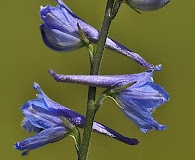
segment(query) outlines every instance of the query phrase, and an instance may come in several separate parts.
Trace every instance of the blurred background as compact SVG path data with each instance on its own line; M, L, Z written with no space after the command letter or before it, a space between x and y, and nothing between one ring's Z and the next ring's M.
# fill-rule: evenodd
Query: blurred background
M143 160L156 159L160 160L169 159L194 159L195 128L194 121L194 111L195 113L194 101L193 82L195 81L193 68L195 62L194 47L195 34L194 9L195 1L191 0L185 1L178 0L176 1L173 0L163 9L153 12L144 12L140 15L125 4L122 5L117 16L113 22L110 31L109 36L138 53L151 63L156 64L163 64L163 70L155 73L154 77L156 82L164 87L171 97L170 101L157 109L153 116L159 123L167 125L167 130L163 131L150 131L144 135L132 122L127 119L112 100L106 99L103 106L97 113L96 120L110 127L126 136L137 138L140 140L140 144L136 146L129 146L108 137L93 133L89 156L89 160L104 160L109 159L116 160L120 159ZM0 160L22 159L35 160L43 159L51 160L55 159L62 160L66 159L71 160L77 159L73 139L69 137L51 145L47 145L38 149L31 151L27 157L21 157L21 152L13 148L14 143L31 135L20 126L23 116L19 109L27 100L35 98L36 91L32 87L33 82L38 82L50 98L80 113L85 114L87 91L87 86L58 83L53 80L48 73L48 69L53 68L57 73L72 74L89 74L89 63L87 51L85 48L73 52L63 53L59 53L51 50L43 44L39 30L39 26L41 22L39 15L39 6L50 4L55 5L54 0L12 1L1 0L1 4L0 15L1 15L0 38L0 66L1 78L0 82L1 94L1 109L0 124L1 128L0 137ZM106 1L98 1L84 0L80 1L72 0L64 0L67 5L80 17L96 28L100 28L105 8ZM129 74L144 71L145 69L129 59L116 53L106 50L103 59L101 69L101 74Z

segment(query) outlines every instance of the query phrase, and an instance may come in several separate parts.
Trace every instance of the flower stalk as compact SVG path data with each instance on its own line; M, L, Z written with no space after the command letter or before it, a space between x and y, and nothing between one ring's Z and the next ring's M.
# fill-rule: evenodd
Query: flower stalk
M106 39L108 35L109 30L112 20L115 16L112 16L112 12L117 13L118 8L119 10L120 5L115 4L115 6L119 6L114 8L115 10L114 12L113 10L114 0L107 0L107 3L104 18L101 29L98 42L97 43L97 47L95 52L94 53L94 58L91 64L90 75L97 75L99 74L101 62L105 47ZM90 86L88 90L88 99L87 103L86 120L85 124L84 131L80 148L79 152L79 156L78 159L81 160L85 160L87 159L90 142L91 139L92 127L95 116L95 112L98 110L95 110L94 105L95 105L96 87L92 87ZM118 0L115 2L120 4L123 2L120 0Z

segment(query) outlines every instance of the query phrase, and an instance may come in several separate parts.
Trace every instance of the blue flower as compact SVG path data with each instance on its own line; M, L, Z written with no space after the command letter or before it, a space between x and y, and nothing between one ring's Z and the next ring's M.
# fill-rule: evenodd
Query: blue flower
M85 118L84 116L57 103L52 100L43 92L38 84L34 82L34 87L39 93L36 99L30 100L25 103L20 109L24 113L25 117L22 122L23 127L30 132L35 132L37 133L33 136L25 139L20 142L17 142L14 147L19 150L23 151L22 155L27 155L29 151L38 148L47 144L55 142L62 139L68 135L68 129L62 121L61 117L64 117L77 127L83 128L85 123ZM116 139L127 144L131 145L135 145L139 142L137 139L131 138L126 137L103 125L97 122L93 122L93 131Z
M138 83L124 90L119 94L118 94L113 97L117 100L116 101L125 115L130 119L140 128L142 132L146 133L149 130L165 130L166 126L164 125L158 124L158 122L154 120L152 116L151 115L157 107L161 105L168 100L169 100L169 96L167 92L159 85L150 80L146 81L144 80L145 82L141 84Z
M52 70L50 70L50 74L59 82L66 82L70 83L83 84L91 86L108 88L112 89L133 83L131 86L125 89L118 93L114 93L109 95L114 99L119 106L123 113L139 127L141 131L145 133L149 130L165 130L167 126L159 124L154 120L152 116L151 116L153 112L156 108L164 103L169 100L169 94L159 85L153 82L152 76L155 69L152 69L145 72L140 73L136 74L124 75L107 75L103 76L97 75L99 76L81 75L63 75L57 74ZM162 67L158 65L159 69Z
M65 52L78 49L84 46L80 38L80 36L77 24L80 26L86 36L91 42L96 43L97 43L99 35L99 32L94 28L81 19L72 12L65 3L62 2L62 0L56 0L58 4L57 5L56 7L52 6L49 6L41 7L40 12L41 19L43 20L43 24L41 24L40 28L42 36L42 38L45 44L52 49L59 51L63 51ZM136 53L130 50L124 46L115 41L110 38L107 38L106 43L106 47L109 49L126 56L132 59L142 66L149 68L154 68L154 65L148 62Z

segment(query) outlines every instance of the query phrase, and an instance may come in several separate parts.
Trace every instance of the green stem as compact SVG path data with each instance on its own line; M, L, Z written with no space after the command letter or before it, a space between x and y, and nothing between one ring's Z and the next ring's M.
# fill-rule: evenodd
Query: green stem
M105 12L104 18L101 29L98 42L97 41L97 46L96 51L94 54L93 60L91 63L90 75L97 75L99 74L101 62L104 51L106 39L108 35L109 29L113 18L112 14L113 10L114 0L107 0L107 4ZM86 120L81 145L79 148L79 155L78 159L81 160L87 160L88 153L92 130L93 123L95 116L96 110L94 106L95 102L96 91L96 87L89 87L88 92L87 110L86 113ZM120 6L120 4L118 8L115 8L118 10Z
M92 74L97 75L98 75L100 68L102 57L104 52L106 39L108 34L112 19L111 17L112 7L113 9L114 0L107 0L107 4L105 13L104 18L100 32L99 39L97 43L97 47L96 52L94 56L94 60L92 68L93 72Z

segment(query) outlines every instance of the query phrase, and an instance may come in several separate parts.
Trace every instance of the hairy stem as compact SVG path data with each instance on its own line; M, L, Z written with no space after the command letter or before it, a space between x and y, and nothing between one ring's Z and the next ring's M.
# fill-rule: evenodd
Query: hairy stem
M98 42L97 41L97 46L96 51L94 54L94 58L92 62L91 63L90 75L97 75L99 74L101 62L104 51L106 39L108 34L112 19L113 19L112 12L113 12L114 0L107 0L107 4L105 12L104 18L101 29ZM86 120L81 145L79 149L79 155L78 159L81 160L87 160L88 153L91 137L93 122L95 117L95 113L96 111L94 106L95 102L96 91L96 87L89 87L88 92L87 108L86 115ZM118 8L116 7L117 11L119 8L118 6ZM123 1L121 0L120 4ZM115 1L118 2L118 1L119 0Z

